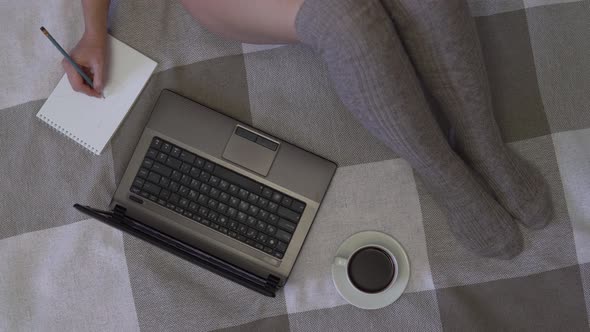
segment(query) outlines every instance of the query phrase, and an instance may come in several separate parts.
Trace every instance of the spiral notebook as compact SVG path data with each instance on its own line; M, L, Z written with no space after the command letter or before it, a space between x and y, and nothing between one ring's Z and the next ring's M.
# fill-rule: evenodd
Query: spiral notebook
M104 91L105 99L90 97L72 90L65 74L36 116L58 131L97 155L102 152L120 125L155 69L157 63L109 35L110 52L107 82Z

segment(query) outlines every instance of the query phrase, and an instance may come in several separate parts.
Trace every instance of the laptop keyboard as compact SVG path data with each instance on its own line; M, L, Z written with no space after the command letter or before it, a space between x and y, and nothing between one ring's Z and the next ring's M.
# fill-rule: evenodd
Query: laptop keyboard
M306 205L304 203L199 156L165 141L158 137L154 137L131 187L130 192L154 202L164 207L275 257L282 259Z

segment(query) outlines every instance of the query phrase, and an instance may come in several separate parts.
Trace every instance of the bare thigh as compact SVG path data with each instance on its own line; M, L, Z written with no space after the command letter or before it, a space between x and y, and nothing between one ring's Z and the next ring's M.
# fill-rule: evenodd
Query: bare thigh
M182 4L197 21L208 29L225 37L248 43L273 44L293 43L298 41L295 29L295 18L300 7L304 0L181 0Z

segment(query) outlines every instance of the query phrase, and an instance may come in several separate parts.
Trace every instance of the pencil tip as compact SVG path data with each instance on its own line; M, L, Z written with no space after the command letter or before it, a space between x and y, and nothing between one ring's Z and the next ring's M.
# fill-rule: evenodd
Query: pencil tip
M42 25L40 29L46 36L48 33L47 31Z

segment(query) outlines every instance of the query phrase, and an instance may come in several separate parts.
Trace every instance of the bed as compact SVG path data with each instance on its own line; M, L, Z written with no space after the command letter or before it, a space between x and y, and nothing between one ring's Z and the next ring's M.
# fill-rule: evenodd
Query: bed
M158 62L158 68L105 152L97 157L44 125L34 117L62 75L59 55L38 29L42 24L69 50L84 32L79 0L50 0L40 5L36 0L4 1L0 4L0 172L0 331L407 331L590 330L590 36L590 2L571 0L471 0L470 7L482 42L494 100L497 121L508 146L541 171L551 189L555 217L547 228L537 231L523 230L526 250L511 262L480 258L466 251L452 238L443 214L407 163L382 145L355 121L335 96L322 61L305 46L248 45L222 39L200 28L176 1L141 0L112 2L110 17L112 35ZM76 212L71 206L77 202L106 208L160 91L165 87L339 163L338 169L288 283L274 298L264 297ZM397 302L381 310L364 311L347 304L338 294L331 281L330 262L339 245L347 237L362 230L379 230L394 236L407 250L412 268L407 291Z

